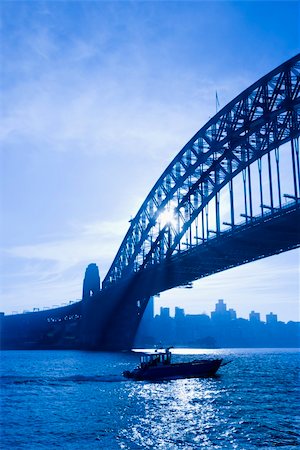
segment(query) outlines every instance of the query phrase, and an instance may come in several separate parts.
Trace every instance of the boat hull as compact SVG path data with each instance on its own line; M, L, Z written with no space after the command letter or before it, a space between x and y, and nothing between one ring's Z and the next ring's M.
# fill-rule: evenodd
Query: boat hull
M160 380L182 378L191 378L210 377L215 375L219 368L222 362L222 359L217 359L215 360L202 360L185 363L181 363L166 365L160 365L134 369L133 371L127 371L122 374L127 378L130 378L136 380Z

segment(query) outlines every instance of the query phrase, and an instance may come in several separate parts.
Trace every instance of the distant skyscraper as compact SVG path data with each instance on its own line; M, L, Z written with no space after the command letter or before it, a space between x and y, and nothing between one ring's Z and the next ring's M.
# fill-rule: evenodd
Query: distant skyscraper
M215 312L220 313L218 314L222 313L221 314L226 312L227 308L226 304L225 304L223 299L219 299L218 302L215 307Z
M230 320L232 319L236 319L236 313L233 309L227 310L227 307L223 299L219 299L217 304L215 306L215 311L211 312L211 318L214 319L226 319Z
M235 320L237 317L236 311L234 309L230 308L228 312L229 312L230 316L231 321L232 320Z
M170 308L166 307L161 307L160 310L160 316L162 319L169 318L170 318Z
M175 307L175 319L181 319L185 317L185 313L183 308Z
M272 313L271 311L270 313L266 315L266 323L268 324L272 324L277 323L277 315Z
M256 311L251 311L251 313L249 315L249 321L252 322L260 322L260 313L254 312Z

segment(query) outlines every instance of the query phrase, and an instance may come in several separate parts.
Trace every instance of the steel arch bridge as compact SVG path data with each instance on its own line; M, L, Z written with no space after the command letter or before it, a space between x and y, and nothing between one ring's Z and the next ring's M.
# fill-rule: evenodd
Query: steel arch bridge
M220 218L220 193L226 185L229 189L229 220L226 224L231 231L239 227L235 211L234 179L242 173L243 184L244 210L243 215L246 224L255 224L252 174L253 163L257 162L258 168L259 202L260 218L284 210L280 175L279 148L289 141L291 145L292 167L289 174L292 178L293 192L285 195L297 205L300 191L299 162L299 128L300 55L297 55L259 80L243 92L209 120L182 149L163 173L152 189L135 217L103 282L103 289L145 269L162 263L173 257L204 244L212 238L223 234ZM269 192L267 205L264 198L262 160L267 154L267 164ZM213 204L215 222L210 226L209 210ZM272 160L272 151L275 156L275 166ZM276 173L275 181L274 177L274 168Z
M134 218L110 268L102 284L102 290L97 290L94 285L84 284L84 295L82 301L66 307L16 316L9 316L3 320L2 342L3 348L28 348L23 342L30 342L31 348L82 348L119 350L132 348L136 331L150 296L177 286L189 285L192 281L232 267L299 247L300 243L300 169L299 146L300 124L300 53L263 77L239 95L207 122L183 148L165 170L152 189Z
M150 296L177 286L190 284L193 280L252 261L299 247L300 183L299 143L300 125L300 58L299 54L263 77L239 95L207 122L183 148L165 170L152 189L134 218L110 268L103 282L98 315L95 301L90 309L85 307L87 345L105 348L130 348L133 343L135 333ZM102 313L106 296L109 303L107 317L100 327L97 317ZM282 167L280 160L289 154L289 164ZM225 220L220 211L226 208ZM98 332L98 341L93 340ZM239 178L239 184L234 186Z

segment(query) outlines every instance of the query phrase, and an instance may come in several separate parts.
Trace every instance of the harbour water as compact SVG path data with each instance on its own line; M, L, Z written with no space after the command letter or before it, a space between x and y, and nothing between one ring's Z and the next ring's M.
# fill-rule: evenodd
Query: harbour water
M179 361L191 360L203 356L220 356L231 363L220 368L218 377L207 379L187 379L158 382L135 381L123 379L122 371L134 368L140 359L137 353L99 353L75 351L3 351L1 355L1 449L44 449L61 448L66 450L93 449L113 450L118 449L270 449L277 447L284 449L300 448L300 425L299 421L300 401L299 387L300 353L295 349L264 349L178 350L172 359Z

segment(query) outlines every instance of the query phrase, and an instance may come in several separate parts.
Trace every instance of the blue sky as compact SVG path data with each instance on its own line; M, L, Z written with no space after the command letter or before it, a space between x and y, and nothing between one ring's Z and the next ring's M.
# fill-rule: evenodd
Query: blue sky
M0 137L1 141L1 310L9 312L56 305L80 298L85 267L91 262L97 262L103 279L129 226L128 220L135 215L140 205L163 170L188 140L215 113L215 95L216 89L222 106L263 75L299 52L299 2L227 1L164 1L95 1L75 2L3 1L1 16L1 81L2 89ZM192 289L177 289L161 295L156 306L181 306L191 313L210 312L218 298L222 298L244 318L253 309L263 314L273 311L284 321L299 319L299 252L293 251L225 272L197 282Z

